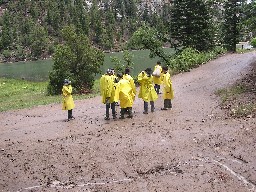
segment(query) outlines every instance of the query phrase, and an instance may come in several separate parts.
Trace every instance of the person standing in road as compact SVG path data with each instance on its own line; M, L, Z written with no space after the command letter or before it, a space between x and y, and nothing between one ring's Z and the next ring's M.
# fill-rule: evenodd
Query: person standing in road
M125 79L129 81L131 85L132 90L134 94L135 96L136 94L136 87L134 81L134 80L130 74L130 69L128 68L126 68L123 76L123 79Z
M163 91L164 107L160 109L163 110L171 109L172 107L172 103L171 101L174 97L174 92L172 87L172 83L170 73L168 71L168 67L166 66L162 68L163 70Z
M133 118L132 109L132 108L134 101L135 96L134 92L130 83L127 79L124 78L123 74L119 73L118 72L117 77L120 79L118 83L117 84L117 88L119 96L121 112L120 119L124 119L125 118L124 116L126 109L128 112L128 118Z
M136 91L136 87L134 81L134 80L130 74L130 69L129 68L125 68L124 74L123 75L123 79L124 79L128 80L131 86L132 90L134 94L134 98L135 100ZM126 110L125 108L125 113L129 113L127 108Z
M140 84L140 91L138 97L143 99L144 103L144 114L148 114L148 104L150 101L151 108L151 112L154 112L155 107L154 106L154 102L158 97L158 96L154 88L153 83L152 69L151 68L147 68L146 70L141 72L138 76L138 81Z
M119 106L118 101L119 100L117 90L116 86L117 88L118 79L115 73L115 71L112 67L111 71L112 73L112 77L114 82L114 86L115 92L114 101L116 106Z
M160 94L160 85L162 82L161 78L162 70L161 63L159 60L154 68L153 75L152 73L153 77L153 79L155 86L154 84L155 91L158 93L156 94Z
M106 73L107 74L102 75L102 76L100 79L100 93L102 97L102 104L103 102L106 106L106 115L104 119L106 120L110 120L109 115L109 110L111 107L113 119L116 119L115 101L115 93L114 80L112 74L112 72L109 68Z
M75 107L72 95L72 91L71 80L70 82L67 78L66 80L65 78L64 83L62 90L62 95L63 97L62 102L63 100L62 105L62 109L64 110L68 110L68 117L67 121L69 121L75 119L73 115L72 116L72 111L74 108Z

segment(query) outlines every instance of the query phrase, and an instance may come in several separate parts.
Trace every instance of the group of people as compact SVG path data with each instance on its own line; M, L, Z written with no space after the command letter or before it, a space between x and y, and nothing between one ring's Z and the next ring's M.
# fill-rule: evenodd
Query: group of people
M108 69L105 74L104 73L100 79L100 94L102 97L102 103L104 103L106 107L106 113L105 120L110 120L110 111L111 111L113 119L117 118L116 106L120 105L120 119L124 119L126 113L128 118L133 118L132 107L135 99L136 93L136 88L134 80L130 74L130 69L126 67L124 73L117 73L116 75L114 69ZM158 98L158 94L160 94L160 85L163 84L163 91L164 107L160 109L163 110L172 109L172 103L171 101L174 97L174 93L173 91L171 77L167 66L161 67L161 63L157 62L156 66L155 66L153 72L151 68L148 68L138 74L138 82L140 86L138 97L144 101L144 109L143 113L148 114L150 103L150 111L154 113L155 107L154 103ZM72 96L72 90L71 81L65 78L64 83L62 90L63 100L62 109L68 111L68 117L67 122L76 118L72 115L72 111L75 106Z
M130 71L127 67L122 75L121 73L115 74L114 69L108 69L105 74L104 73L100 79L100 92L102 97L102 101L106 106L106 113L105 120L110 120L110 108L111 110L113 119L116 119L117 117L116 107L118 102L120 102L120 119L124 119L126 113L128 118L133 118L132 109L136 94L136 87L133 79L130 75ZM148 68L138 74L138 82L140 86L140 90L138 96L140 98L144 101L144 109L143 113L148 114L150 103L150 108L151 112L154 112L155 108L154 102L158 99L158 94L160 94L160 85L163 84L163 91L164 107L160 109L163 110L171 109L172 105L171 101L174 97L174 95L170 73L168 71L168 67L161 67L161 63L157 62L153 72L151 68Z

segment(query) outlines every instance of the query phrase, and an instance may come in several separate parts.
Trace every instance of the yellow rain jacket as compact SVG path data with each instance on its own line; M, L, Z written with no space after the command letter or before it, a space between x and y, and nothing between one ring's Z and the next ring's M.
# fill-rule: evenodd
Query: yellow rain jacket
M154 84L158 84L158 85L162 84L162 77L161 79L162 73L162 67L159 65L157 65L154 67L154 71L159 70L160 72L160 77L153 76L153 78Z
M169 72L165 73L167 74L163 74L163 99L173 99L174 97L174 90L173 92L171 77Z
M114 102L115 93L113 77L109 75L105 74L100 78L100 93L102 97L102 103L106 104L106 99L109 98L110 98L109 102L112 103Z
M128 74L124 74L123 77L123 79L125 79L129 81L131 85L132 90L135 96L136 94L136 87L134 81L134 79Z
M142 71L138 76L138 81L140 84L140 91L138 97L143 99L143 101L147 102L151 101L155 101L158 97L158 96L154 88L153 83L153 78L152 76L148 76L145 71Z
M119 94L120 106L122 108L132 107L134 100L135 96L129 81L125 79L121 79L118 83L117 85L117 89Z
M111 76L113 79L115 92L114 97L114 102L118 102L119 98L119 96L117 88L117 84L116 80L117 82L116 78L117 79L116 75L113 75Z
M72 86L70 85L64 85L62 89L62 94L63 98L62 107L63 110L70 110L74 108L75 107L72 95L71 96L72 92Z

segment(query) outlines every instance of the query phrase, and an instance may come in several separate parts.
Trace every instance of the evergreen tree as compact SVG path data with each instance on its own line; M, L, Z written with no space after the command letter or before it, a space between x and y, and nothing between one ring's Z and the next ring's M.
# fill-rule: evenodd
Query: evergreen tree
M239 9L238 5L237 0L229 0L225 2L224 7L224 17L223 30L224 42L225 48L229 51L236 52L236 45L239 41L239 31L238 27L239 19Z
M105 30L103 44L104 49L106 49L111 50L109 49L113 48L114 44L115 28L116 22L115 23L115 18L113 12L109 11L111 10L106 10L105 26Z
M3 49L8 49L9 45L10 46L12 42L12 32L11 28L12 24L11 20L11 16L7 10L2 17L2 21L3 25L2 23L1 39L1 46L0 48Z
M75 0L74 3L74 5L72 11L72 17L73 23L76 27L79 30L86 35L90 34L89 33L89 17L87 8L87 4L82 0Z
M256 16L255 18L256 12L256 1L253 1L247 4L244 4L242 12L242 17L241 26L243 27L243 31L245 34L245 40L250 40L251 38L256 36Z
M171 22L171 30L170 28L172 38L177 41L179 46L187 47L191 47L196 49L200 51L211 49L213 46L213 35L210 17L208 8L203 0L174 0L174 3L172 11Z
M132 18L136 18L137 14L135 13L137 13L137 9L136 4L134 0L125 0L124 3L126 16Z
M72 82L75 92L85 93L91 90L94 83L95 74L100 73L100 68L103 64L104 58L103 52L91 46L88 38L83 34L76 33L75 26L67 26L62 31L62 35L64 43L57 46L54 54L53 61L54 59L53 71L51 71L49 77L50 81L48 87L48 94L60 94L64 79L69 78Z
M42 27L40 25L36 24L33 28L33 31L31 35L32 42L31 47L31 52L33 59L39 59L42 54L42 53L46 51L47 43L48 43L47 34L46 30Z
M128 42L127 46L128 48L137 49L149 49L150 51L150 58L160 57L168 66L170 63L170 55L166 54L163 49L162 46L163 46L163 42L161 40L158 35L158 33L155 29L148 26L148 25L144 25L138 29L132 36Z

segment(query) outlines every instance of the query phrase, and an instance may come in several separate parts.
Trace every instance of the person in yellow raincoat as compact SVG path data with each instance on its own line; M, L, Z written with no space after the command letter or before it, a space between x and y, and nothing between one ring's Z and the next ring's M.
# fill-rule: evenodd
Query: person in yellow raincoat
M100 79L100 93L102 97L102 104L103 102L106 106L106 113L105 120L110 120L109 115L109 110L111 107L113 119L116 119L115 101L115 95L114 80L112 74L112 72L109 68L106 73L107 74L102 75L102 76Z
M114 82L114 86L115 92L114 101L116 106L119 106L118 102L119 98L117 90L116 86L117 87L118 80L119 81L116 75L115 76L115 71L112 67L111 71L112 73L112 77Z
M66 80L65 78L64 83L62 90L62 95L63 97L62 102L63 100L62 105L62 109L64 110L68 110L68 117L67 121L69 121L75 119L73 115L72 116L72 111L74 108L75 107L72 95L72 91L71 80L70 82L67 78Z
M130 74L130 69L128 68L126 68L124 73L123 78L129 81L131 85L132 90L134 94L135 96L136 94L136 87L134 81L134 80Z
M155 86L154 84L155 91L158 93L156 94L160 94L160 86L162 83L162 79L161 81L162 77L161 79L162 74L162 70L161 63L159 60L154 68L153 75L152 73L153 77L153 79Z
M125 79L124 80L123 74L118 73L117 76L120 79L118 83L117 84L117 88L119 96L121 112L120 119L124 119L125 118L124 115L127 108L128 114L128 118L133 118L132 112L132 108L135 97L135 95L131 85L129 81Z
M172 107L172 103L171 101L174 97L174 92L172 87L172 83L170 73L168 71L168 67L164 66L166 67L163 67L163 91L164 107L160 109L163 110L171 109Z
M150 102L151 108L151 112L154 112L155 107L154 106L154 102L158 97L153 85L153 81L152 70L151 68L147 68L146 70L141 72L138 76L138 81L140 84L140 91L138 97L143 99L144 103L144 114L148 114L148 102Z

